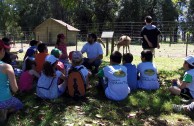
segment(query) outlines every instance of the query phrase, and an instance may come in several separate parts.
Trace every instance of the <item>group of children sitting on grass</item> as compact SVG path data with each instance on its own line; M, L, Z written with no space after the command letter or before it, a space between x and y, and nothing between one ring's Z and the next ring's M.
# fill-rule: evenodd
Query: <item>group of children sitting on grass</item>
M21 93L29 92L35 88L37 96L43 99L53 99L57 98L61 95L67 91L71 95L77 92L77 93L82 94L84 89L85 90L90 87L89 80L89 76L93 74L86 67L82 65L83 61L83 54L79 51L72 51L68 57L65 43L62 41L65 36L59 33L56 47L50 51L50 55L48 52L47 45L34 40L30 42L31 47L27 49L22 67L23 71L19 77L19 83L17 84L12 66L2 61L2 59L5 55L6 50L11 48L0 39L0 91L0 111L1 119L0 121L6 119L7 112L8 113L22 109L23 105L21 101L11 95L11 89L13 93L18 91L18 86ZM141 53L141 60L143 61L136 66L132 64L133 56L130 52L123 55L119 51L114 51L110 56L110 64L102 68L98 73L94 75L99 81L97 87L102 87L104 91L107 98L115 101L119 101L127 98L129 93L137 89L150 90L155 90L159 89L159 84L156 67L153 62L153 53L149 50L143 50ZM194 79L192 79L194 76L194 56L189 56L185 58L185 62L183 66L186 71L182 82L177 80L177 85L173 85L173 86L169 88L170 92L177 95L180 95L186 98L193 99L194 97ZM74 76L76 78L69 78L70 74L74 69L78 70L83 78L84 86L77 85L74 83L80 83L75 79L79 76L78 74ZM193 103L187 106L182 106L174 105L174 108L177 109L187 108L189 110L193 110ZM69 57L71 64L67 61ZM68 84L72 81L73 84Z

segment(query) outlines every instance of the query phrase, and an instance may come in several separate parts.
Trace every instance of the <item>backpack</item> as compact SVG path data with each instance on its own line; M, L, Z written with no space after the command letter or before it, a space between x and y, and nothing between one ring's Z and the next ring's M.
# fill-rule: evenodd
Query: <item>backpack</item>
M85 96L86 90L86 83L84 78L81 72L81 69L83 69L83 66L78 69L74 67L71 67L68 73L67 86L69 95L72 97L77 98L84 96Z

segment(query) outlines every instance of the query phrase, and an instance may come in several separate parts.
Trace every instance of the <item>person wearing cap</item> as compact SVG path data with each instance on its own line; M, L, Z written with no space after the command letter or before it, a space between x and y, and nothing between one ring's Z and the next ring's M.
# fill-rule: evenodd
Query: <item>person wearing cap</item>
M16 80L14 73L14 71L11 65L3 62L2 59L4 57L6 48L7 49L10 49L10 47L4 44L4 43L1 39L0 42L0 95L0 121L5 121L8 113L14 112L23 108L23 106L22 102L18 99L14 97L13 98L12 92L15 93L18 91L18 88Z
M84 80L86 83L85 87L88 88L89 88L90 84L89 86L89 77L91 74L91 73L86 67L82 65L83 61L83 56L81 52L79 51L74 51L72 54L72 58L71 63L72 61L72 67L69 69L76 68L77 70L81 68L82 68L80 71L82 75L84 78Z
M177 79L176 83L177 81L177 86L174 85L174 86L169 87L169 90L172 94L179 95L186 100L194 99L194 56L187 56L184 60L183 67L185 71L183 78L183 80L182 81L178 79Z
M41 75L38 80L38 81L37 85L36 90L38 97L42 98L43 99L53 99L57 98L64 93L64 92L66 88L66 77L61 71L57 70L56 71L56 67L58 60L59 59L52 55L48 55L45 60L45 64L44 62L43 67ZM58 80L61 79L64 81L60 84L58 84Z
M66 64L68 61L67 47L66 43L67 44L66 40L66 36L62 33L60 34L58 34L57 37L57 41L55 45L55 48L59 48L57 49L61 50L62 54L59 58L60 61L64 63L62 64Z
M28 49L26 53L26 56L24 61L22 65L22 70L25 71L26 67L26 60L29 59L32 61L35 61L35 58L36 50L32 49Z
M30 46L27 50L25 55L24 56L23 61L25 61L26 57L29 57L31 53L30 52L34 51L35 55L37 52L37 47L39 43L39 41L35 40L30 41L30 45L29 43Z
M7 47L10 47L7 49L5 49L5 55L2 60L2 61L9 64L12 64L12 60L15 60L19 57L16 55L11 53L10 50L11 49L10 44L10 39L6 37L2 38L2 40Z
M103 51L101 45L97 42L95 41L97 41L97 37L96 34L92 33L90 33L89 35L88 33L87 41L88 41L83 47L81 50L82 53L86 53L87 54L87 58L84 58L83 66L84 64L84 66L92 71L92 74L96 74L98 71L98 69L102 62L103 56ZM91 68L94 67L94 69Z
M51 50L51 55L56 56L54 57L59 58L62 54L62 53L59 49L55 48ZM59 70L66 75L66 73L64 65L61 61L58 61L57 64L57 66L56 66L58 70Z

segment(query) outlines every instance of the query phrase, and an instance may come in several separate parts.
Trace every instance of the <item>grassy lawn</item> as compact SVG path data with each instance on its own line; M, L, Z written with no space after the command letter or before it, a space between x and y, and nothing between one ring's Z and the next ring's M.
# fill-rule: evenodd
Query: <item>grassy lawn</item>
M163 125L161 126L170 125L192 125L194 122L194 114L186 113L177 113L173 112L172 108L172 104L183 104L178 96L174 96L170 94L167 88L171 85L170 81L174 78L178 78L182 76L183 70L181 69L183 62L182 58L177 57L173 58L165 57L157 57L153 60L158 69L159 74L161 83L160 89L156 91L148 91L138 90L130 94L126 100L120 102L110 101L105 97L103 92L95 88L96 79L91 77L90 80L90 83L93 87L87 91L86 99L75 101L69 97L65 95L55 100L42 100L36 97L35 90L33 92L26 94L18 94L15 96L22 100L24 104L24 109L17 113L10 116L7 124L11 126L29 126L33 125L50 126L59 126L63 125L72 126L91 126L95 126L118 125L118 126L122 125L126 126L131 125ZM140 57L135 54L133 63L137 65L140 61ZM109 61L109 57L104 57L104 61L102 65L103 66L107 65Z

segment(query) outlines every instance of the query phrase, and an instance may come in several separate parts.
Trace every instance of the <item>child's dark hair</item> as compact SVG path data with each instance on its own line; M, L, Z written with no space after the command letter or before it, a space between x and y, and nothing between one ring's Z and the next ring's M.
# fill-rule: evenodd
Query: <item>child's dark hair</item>
M36 46L39 42L37 40L34 40L30 41L30 46Z
M189 63L185 61L188 65L189 69L194 69L194 66L190 65Z
M30 70L32 69L33 65L36 66L36 62L28 58L27 58L25 62L25 71Z
M119 64L121 63L122 55L119 51L114 51L110 56L111 61Z
M89 33L88 36L88 37L92 37L94 40L95 42L97 39L97 35L93 33Z
M152 62L153 58L153 53L149 50L143 50L141 53L141 57L146 59L145 60L145 61Z
M131 53L127 53L123 55L123 61L126 63L131 63L133 60L133 55Z
M66 38L64 34L62 33L61 33L57 35L57 40L56 45L59 45L60 41L60 40L62 37Z
M152 21L152 17L150 16L146 16L146 18L145 19L147 23L151 23Z
M44 43L40 43L37 48L40 53L44 52L47 48L47 45Z
M43 73L47 76L54 77L55 75L55 71L53 67L54 67L55 63L51 64L50 62L45 61L43 65L43 70L42 68Z
M83 63L83 59L79 61L76 61L72 60L72 65L77 66Z

